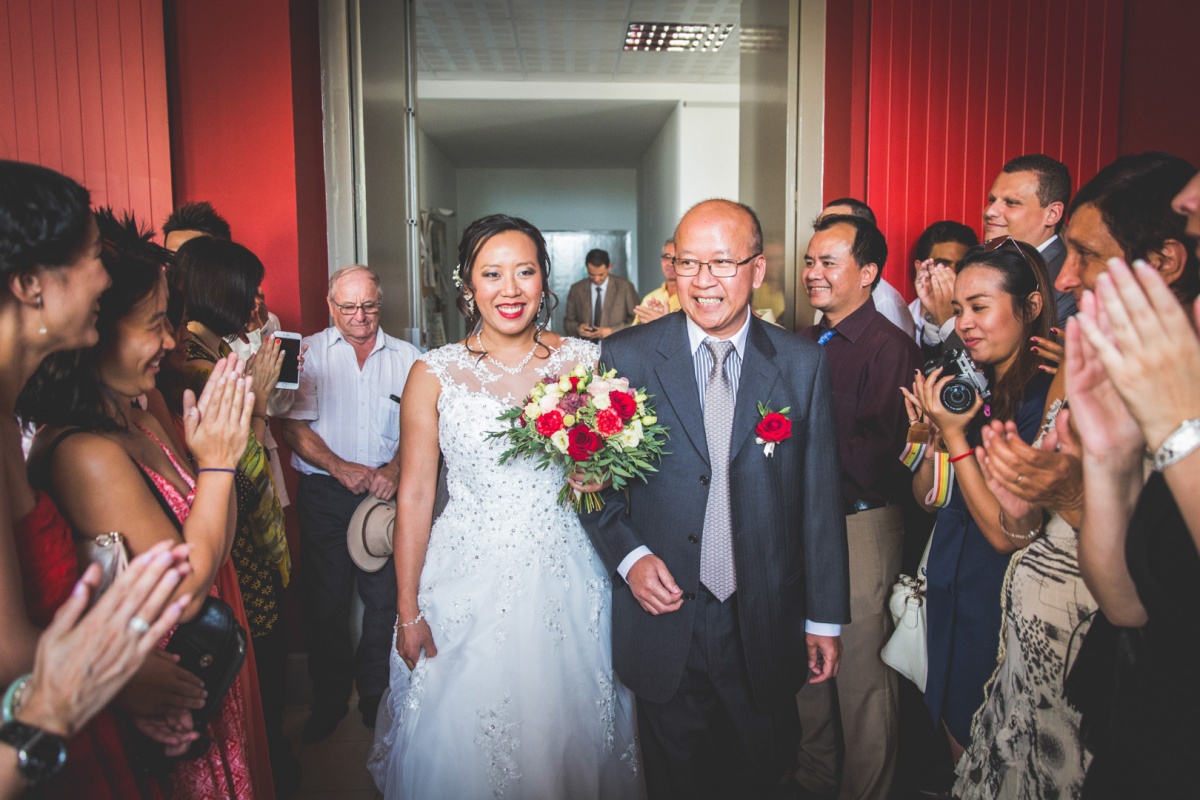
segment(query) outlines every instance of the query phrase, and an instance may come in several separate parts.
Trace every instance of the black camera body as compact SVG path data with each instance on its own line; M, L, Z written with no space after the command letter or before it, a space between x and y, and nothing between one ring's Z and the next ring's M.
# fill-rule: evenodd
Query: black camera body
M956 347L948 341L941 356L926 363L922 369L926 376L939 367L943 369L942 376L953 375L953 379L944 385L940 392L940 399L943 406L952 413L961 414L967 412L974 406L977 396L981 396L985 402L989 401L992 395L986 379L964 347Z

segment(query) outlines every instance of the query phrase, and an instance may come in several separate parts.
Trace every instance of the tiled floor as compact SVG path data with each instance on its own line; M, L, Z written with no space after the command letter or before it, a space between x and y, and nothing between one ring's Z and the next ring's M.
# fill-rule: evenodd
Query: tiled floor
M364 726L357 708L357 697L351 697L350 711L329 739L313 744L304 744L301 733L309 712L308 705L288 705L284 714L284 732L291 742L302 766L301 781L295 800L376 800L382 797L375 789L373 782L366 770L365 764L373 736L373 731Z

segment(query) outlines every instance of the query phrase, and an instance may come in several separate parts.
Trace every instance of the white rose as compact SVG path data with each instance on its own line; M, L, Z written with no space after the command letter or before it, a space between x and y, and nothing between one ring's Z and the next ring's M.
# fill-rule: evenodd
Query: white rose
M560 429L550 436L550 440L555 447L563 454L567 453L569 445L568 435L565 429Z
M596 395L593 396L593 403L596 409L600 411L610 408L611 404L610 396L606 391L605 393Z
M558 397L548 393L545 397L542 398L539 404L541 413L547 413L553 410L557 407L559 399Z
M635 448L639 445L643 438L643 428L640 422L635 420L624 430L616 436L622 447L626 449Z
M537 402L531 402L525 406L523 411L528 420L534 420L541 416L542 411L541 408Z

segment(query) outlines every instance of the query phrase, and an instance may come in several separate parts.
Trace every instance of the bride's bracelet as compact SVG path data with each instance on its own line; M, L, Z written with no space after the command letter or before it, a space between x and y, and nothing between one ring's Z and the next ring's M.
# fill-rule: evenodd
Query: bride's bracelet
M426 617L422 610L414 619L408 622L400 622L398 616L395 626L396 630L414 626L420 622Z

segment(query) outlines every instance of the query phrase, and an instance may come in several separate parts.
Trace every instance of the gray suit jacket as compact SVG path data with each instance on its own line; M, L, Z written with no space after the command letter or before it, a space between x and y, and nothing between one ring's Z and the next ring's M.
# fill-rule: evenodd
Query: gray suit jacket
M1046 265L1051 285L1055 282L1065 262L1067 253L1065 245L1060 234L1041 254ZM1076 301L1073 293L1055 291L1055 298L1058 327L1063 328L1068 318L1076 314L1078 310Z
M730 474L739 621L751 686L759 708L771 708L790 699L808 676L804 619L832 623L849 622L848 557L829 373L823 349L810 341L751 318L737 398L730 455ZM670 429L669 451L648 483L630 482L627 494L607 490L603 510L582 515L584 526L613 579L613 656L616 673L638 696L657 703L667 701L680 685L691 642L696 593L699 588L700 546L710 475L707 444L684 314L678 311L649 324L632 327L602 341L601 361L650 395L659 420ZM676 612L655 616L644 611L615 570L622 559L642 544L663 560L685 595L682 607ZM777 411L789 406L793 432L768 458L755 440L759 401Z
M623 329L631 325L635 317L633 310L639 302L637 291L631 282L624 278L610 274L605 294L605 300L601 312L601 327L610 327L615 331ZM564 317L564 325L565 333L570 336L578 336L579 324L590 324L592 319L592 297L594 293L595 285L585 278L573 284L569 290Z

